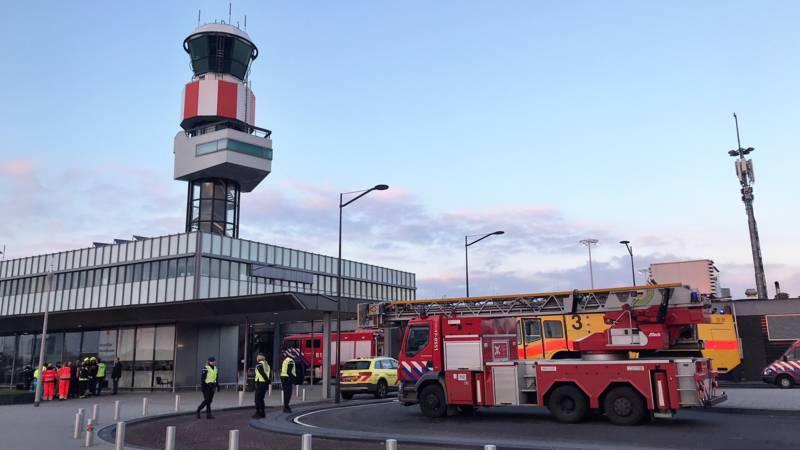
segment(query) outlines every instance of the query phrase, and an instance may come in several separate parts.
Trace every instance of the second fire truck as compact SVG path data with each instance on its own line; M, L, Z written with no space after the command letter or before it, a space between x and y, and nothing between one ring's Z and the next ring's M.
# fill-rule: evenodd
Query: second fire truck
M407 325L399 357L400 403L417 406L429 417L442 417L453 411L470 411L477 407L514 406L545 406L558 421L570 423L579 422L595 411L603 413L615 424L632 425L651 417L671 417L681 408L710 406L724 400L726 395L716 393L715 375L709 358L678 355L702 348L703 343L697 339L696 325L709 321L709 304L686 287L675 284L507 296L407 301L362 305L359 314L359 326L385 327L402 323ZM548 316L570 314L579 322L581 315L603 313L604 325L575 341L571 358L555 360L519 358L519 350L542 346L542 329L547 334Z

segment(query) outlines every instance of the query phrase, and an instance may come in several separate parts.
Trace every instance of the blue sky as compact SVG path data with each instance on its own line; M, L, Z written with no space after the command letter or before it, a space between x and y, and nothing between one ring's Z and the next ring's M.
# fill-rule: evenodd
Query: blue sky
M417 272L422 296L455 295L463 291L463 235L504 228L508 234L473 247L471 289L476 293L584 287L588 280L580 237L598 237L596 272L603 284L627 282L626 253L617 240L631 239L641 268L654 261L711 257L721 269L722 281L740 294L753 284L746 222L731 159L725 153L736 144L731 112L739 112L745 146L754 146L756 207L769 283L777 279L793 294L800 294L795 173L800 162L794 133L798 117L799 5L794 2L385 2L239 2L233 4L234 22L247 14L248 32L261 50L250 75L258 101L257 123L274 131L274 172L243 201L242 236L327 253L335 253L336 193L386 182L392 189L356 203L348 213L348 256ZM10 257L87 245L93 240L182 231L185 185L172 180L172 139L178 130L181 88L192 76L180 42L196 25L198 7L204 22L227 18L227 2L3 2L0 36L6 44L0 78L0 211L8 218L0 223L0 245L7 244Z

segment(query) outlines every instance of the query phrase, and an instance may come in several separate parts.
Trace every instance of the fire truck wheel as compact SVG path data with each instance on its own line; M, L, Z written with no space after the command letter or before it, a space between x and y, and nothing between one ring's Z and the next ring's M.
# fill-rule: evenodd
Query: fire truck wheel
M780 388L787 389L791 388L793 386L793 382L791 378L787 375L783 375L777 379L777 384Z
M548 409L555 419L563 423L577 423L584 419L588 412L588 402L585 395L577 388L569 385L557 387L549 396L547 404Z
M618 425L633 425L641 423L646 417L648 412L644 400L640 394L632 388L628 386L619 386L614 388L606 394L603 404L605 413L611 422Z
M351 392L341 392L341 394L342 398L346 400L350 400L353 398L354 394Z
M422 390L419 400L420 408L423 414L432 418L440 418L446 416L447 412L447 406L443 390L439 385L434 384L426 387Z
M379 399L386 398L388 393L388 386L386 382L386 381L381 379L378 383L376 389L376 391L374 395L376 399Z

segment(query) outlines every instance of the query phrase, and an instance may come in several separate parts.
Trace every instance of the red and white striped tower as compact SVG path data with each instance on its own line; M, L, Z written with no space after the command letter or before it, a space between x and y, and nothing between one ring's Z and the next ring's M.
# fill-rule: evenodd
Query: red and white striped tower
M248 77L251 62L257 58L258 50L244 31L226 23L216 23L199 26L184 41L184 49L190 55L193 74L192 80L184 87L181 121L182 131L176 135L174 143L175 166L174 179L188 181L186 231L204 231L238 238L240 193L252 191L271 171L272 150L271 131L255 126L255 97L249 86Z

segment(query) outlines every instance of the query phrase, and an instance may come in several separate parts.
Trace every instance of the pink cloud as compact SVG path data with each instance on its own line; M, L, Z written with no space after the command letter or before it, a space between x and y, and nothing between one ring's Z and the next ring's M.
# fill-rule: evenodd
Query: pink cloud
M9 160L11 161L0 162L0 175L15 177L29 177L34 174L36 166L35 162L30 160Z

